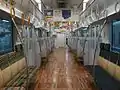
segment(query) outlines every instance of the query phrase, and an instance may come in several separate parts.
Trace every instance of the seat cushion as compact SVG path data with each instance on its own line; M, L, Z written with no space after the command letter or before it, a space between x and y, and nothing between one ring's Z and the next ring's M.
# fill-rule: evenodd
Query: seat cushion
M16 76L13 77L15 78L11 78L13 79L9 81L5 86L5 87L9 87L13 86L13 84L17 82L17 81L24 72L25 72L26 68L25 68L19 72Z
M95 72L95 77L97 81L97 86L98 84L99 89L104 90L120 90L120 82L114 78L107 72L102 68L98 66L97 65Z
M37 70L37 68L36 67L28 67L28 74L29 76L27 76L27 69L25 68L21 72L19 72L19 74L16 75L7 85L5 85L5 87L14 87L15 86L19 87L20 86L26 87L26 82L27 82L27 79L28 79L28 82L31 82L32 77L34 76ZM28 78L27 78L28 77Z
M119 81L114 78L105 70L99 66L96 66L95 69L95 74L94 78L96 82L96 84L98 88L98 90L120 90L120 81ZM90 72L92 75L92 66L87 66L87 68Z
M108 61L101 57L99 57L98 64L99 65L106 70L107 70L108 66Z
M0 90L27 90L23 87L5 87Z

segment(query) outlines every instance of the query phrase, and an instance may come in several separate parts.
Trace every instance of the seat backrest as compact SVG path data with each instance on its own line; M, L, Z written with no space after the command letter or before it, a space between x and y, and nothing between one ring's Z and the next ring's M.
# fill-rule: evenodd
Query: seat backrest
M2 88L3 84L3 78L1 68L0 70L0 90Z
M108 73L116 79L120 81L120 66L117 65L101 57L99 57L98 64L98 65L108 72Z
M1 71L3 78L3 87L10 79L11 81L12 73L10 67L9 67L5 68L5 69Z
M19 69L18 62L20 61L18 61L9 66L12 74L11 78L13 78L19 71L18 67Z
M120 81L120 66L116 66L115 78Z
M6 68L0 71L0 88L4 86L6 84L13 78L14 78L14 76L18 73L24 68L25 68L26 65L25 60L24 58L18 61Z
M23 60L22 58L19 62L18 60L18 69L19 71L26 67L26 62L24 57Z
M25 68L26 64L26 63L24 58L20 60L11 65L10 67L12 74L12 78L24 68Z
M108 61L108 73L112 76L114 77L116 70L116 65L111 62Z
M106 60L103 59L105 58L99 57L98 64L99 66L106 70L107 70L108 66L108 61Z
M8 61L8 57L9 59L8 54L7 54L5 55L0 56L0 69L2 70L9 66Z

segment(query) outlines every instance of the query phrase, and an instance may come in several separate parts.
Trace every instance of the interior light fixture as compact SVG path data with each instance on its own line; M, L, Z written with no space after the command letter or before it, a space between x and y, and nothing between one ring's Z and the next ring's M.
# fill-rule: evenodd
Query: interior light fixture
M41 0L34 0L38 3L41 3Z
M38 4L39 10L42 11L41 4L41 0L35 0Z
M3 20L5 19L1 20L4 22L10 22L7 20Z
M38 4L40 12L41 10L42 12L42 9L41 4Z
M83 0L83 12L86 8L86 5L89 0Z
M86 0L82 1L87 3L89 1L90 0Z

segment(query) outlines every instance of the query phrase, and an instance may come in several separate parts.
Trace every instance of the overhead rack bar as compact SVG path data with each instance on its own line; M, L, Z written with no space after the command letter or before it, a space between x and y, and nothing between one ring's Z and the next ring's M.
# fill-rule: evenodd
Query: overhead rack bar
M79 16L81 16L84 12L88 10L89 6L90 8L96 0L93 0L90 4Z
M40 11L38 7L34 4L32 0L29 1L35 6L35 8L43 15L44 15L43 12Z

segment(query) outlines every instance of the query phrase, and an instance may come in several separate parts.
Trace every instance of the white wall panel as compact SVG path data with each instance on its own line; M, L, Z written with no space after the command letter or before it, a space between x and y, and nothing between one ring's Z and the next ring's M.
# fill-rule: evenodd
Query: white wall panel
M56 48L63 47L65 47L65 42L66 42L65 38L65 34L63 33L57 33L57 37L55 41L55 44Z

